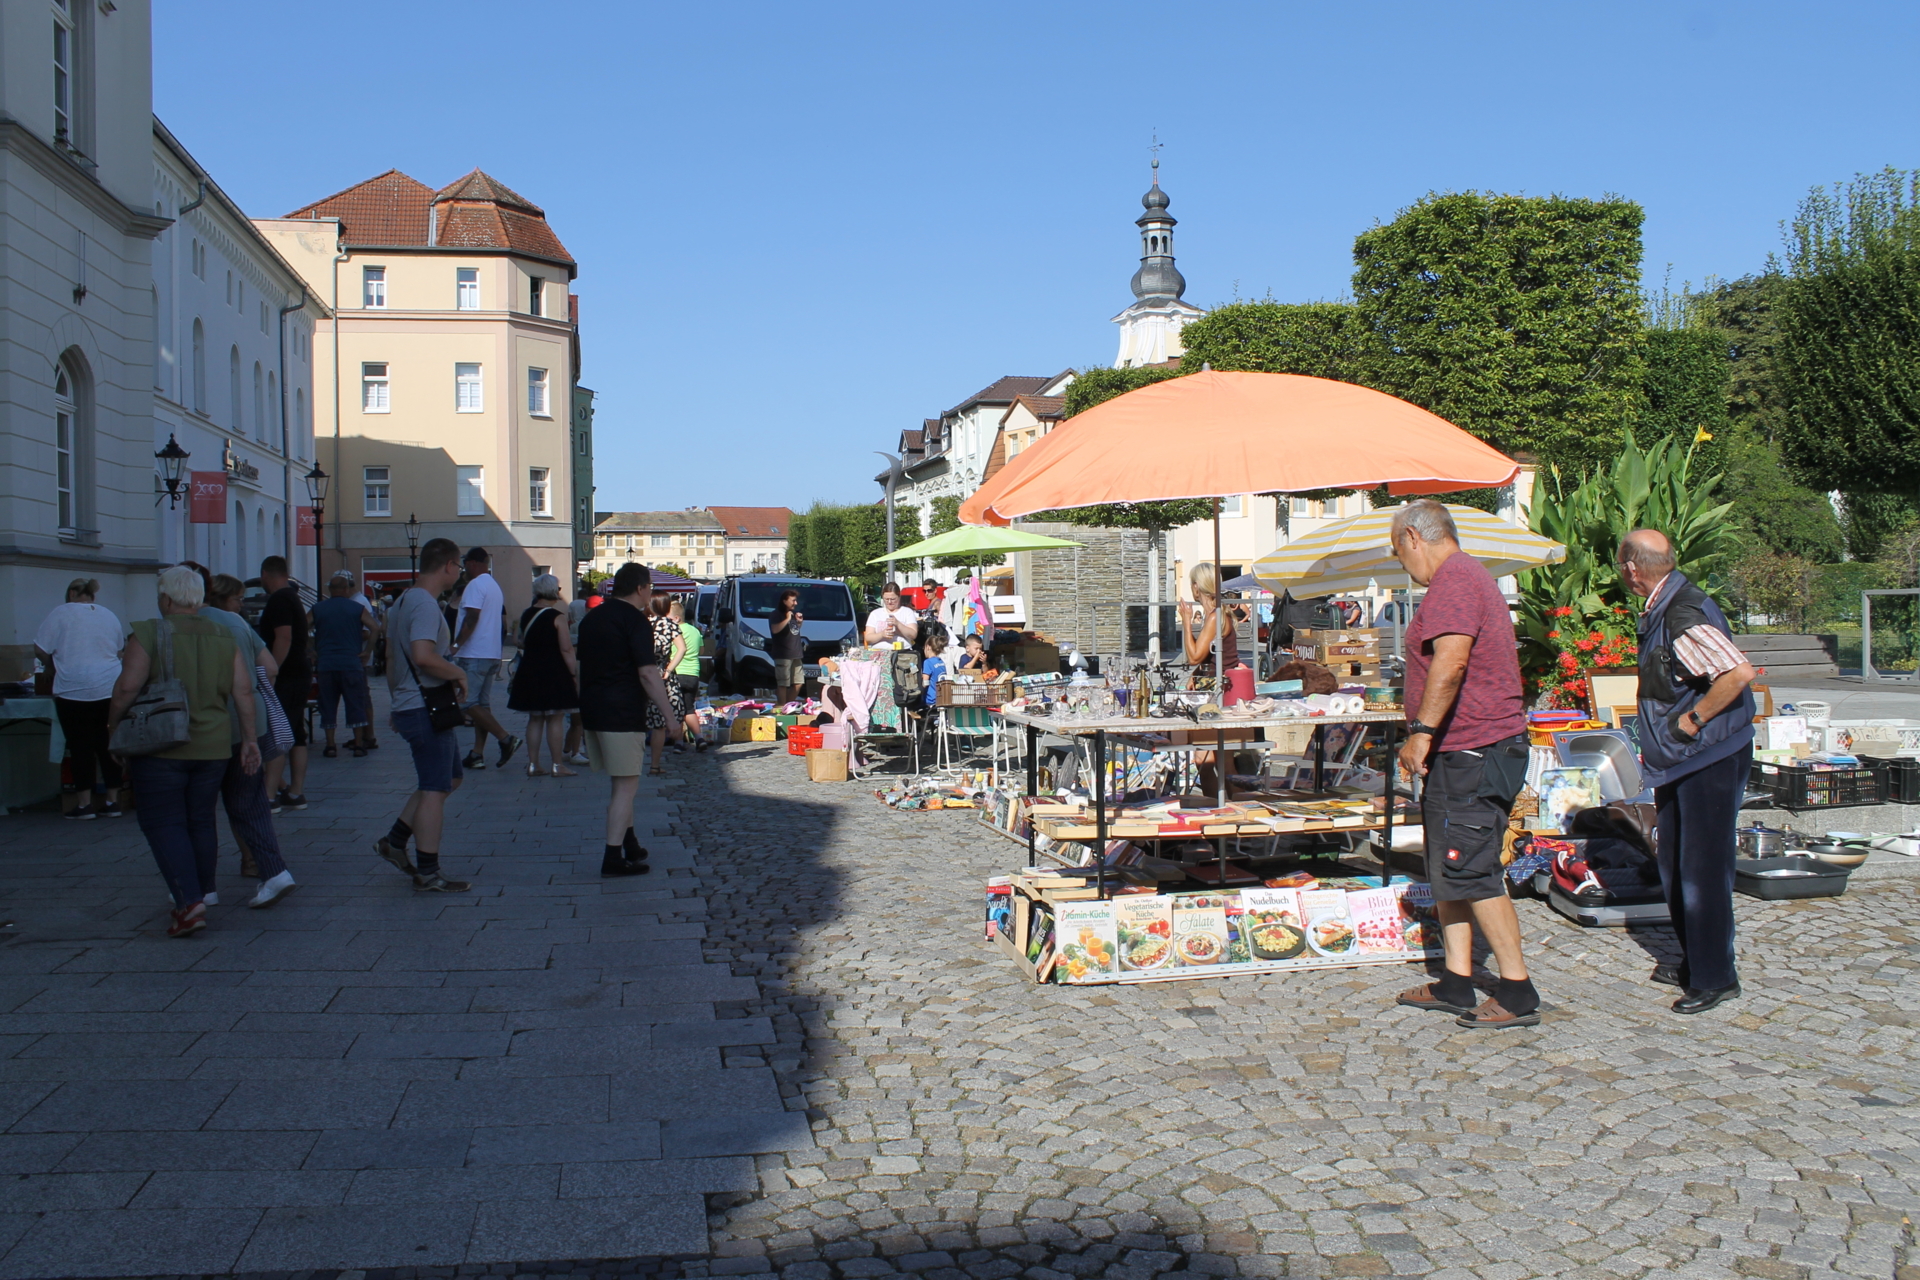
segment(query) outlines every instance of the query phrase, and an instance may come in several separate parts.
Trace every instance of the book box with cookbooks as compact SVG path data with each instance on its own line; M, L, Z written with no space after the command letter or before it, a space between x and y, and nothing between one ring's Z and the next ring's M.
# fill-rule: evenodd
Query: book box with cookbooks
M1308 887L1258 887L1235 891L1121 894L1110 899L1048 902L1015 881L1004 921L993 931L992 940L1017 960L1033 980L1078 985L1129 983L1409 962L1442 955L1430 885L1401 882L1381 888L1373 877L1342 878Z

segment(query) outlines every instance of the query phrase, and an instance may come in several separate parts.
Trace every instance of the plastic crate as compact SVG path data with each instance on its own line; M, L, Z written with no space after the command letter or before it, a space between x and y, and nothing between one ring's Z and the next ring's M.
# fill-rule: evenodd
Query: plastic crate
M796 725L787 730L787 746L788 754L794 756L803 756L811 749L819 749L823 747L823 736L821 727Z
M1861 757L1866 762L1885 771L1883 793L1885 802L1903 804L1920 804L1920 760L1902 757L1885 759L1870 757Z
M1794 810L1880 804L1885 802L1886 772L1882 767L1870 764L1851 768L1816 769L1810 766L1778 765L1757 761L1752 765L1749 782L1752 788L1769 792L1776 807Z

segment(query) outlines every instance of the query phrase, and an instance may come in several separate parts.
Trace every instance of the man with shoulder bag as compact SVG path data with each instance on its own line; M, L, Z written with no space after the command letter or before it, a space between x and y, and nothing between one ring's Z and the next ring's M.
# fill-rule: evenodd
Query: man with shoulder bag
M1671 542L1657 530L1638 529L1625 536L1618 551L1618 569L1628 589L1647 600L1638 626L1640 740L1645 778L1654 788L1657 819L1656 861L1683 959L1679 965L1656 965L1653 981L1682 988L1683 994L1671 1006L1676 1014L1695 1015L1741 994L1735 963L1733 890L1737 821L1752 758L1754 703L1749 687L1758 672L1731 640L1730 625L1716 604L1678 569Z
M460 786L463 772L456 731L467 721L459 706L466 698L467 673L449 660L450 632L437 598L454 584L461 572L459 546L447 538L434 538L420 548L417 579L388 614L389 663L387 675L392 702L390 726L410 747L417 785L389 832L375 843L376 853L411 878L417 891L464 892L472 887L469 881L448 879L442 874L440 855L447 797ZM416 844L414 858L407 856L409 838Z
M1453 521L1443 504L1422 498L1399 507L1390 526L1394 553L1414 581L1429 588L1406 633L1408 736L1399 756L1403 775L1426 778L1422 804L1426 865L1442 930L1446 966L1439 981L1403 992L1398 1004L1456 1014L1458 1024L1476 1030L1538 1025L1540 1002L1524 963L1518 917L1505 885L1500 857L1509 810L1524 780L1528 752L1523 694L1510 609L1486 567L1461 550ZM1475 1007L1471 945L1476 924L1487 941L1501 972L1491 996Z

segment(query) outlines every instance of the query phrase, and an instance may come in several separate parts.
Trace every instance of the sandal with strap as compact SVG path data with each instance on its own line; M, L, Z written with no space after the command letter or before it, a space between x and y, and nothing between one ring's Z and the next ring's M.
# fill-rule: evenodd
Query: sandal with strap
M666 776L666 771L660 767L654 767L649 769L649 776Z
M577 772L556 763L551 766L551 777L575 777L579 776Z
M530 778L549 776L536 764L529 762L525 768L525 775Z

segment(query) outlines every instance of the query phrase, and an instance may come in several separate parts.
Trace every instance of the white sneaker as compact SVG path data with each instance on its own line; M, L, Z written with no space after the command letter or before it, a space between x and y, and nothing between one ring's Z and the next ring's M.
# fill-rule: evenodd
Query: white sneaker
M586 766L590 765L590 760L588 756L585 752L576 752L566 757L567 763L582 766Z
M204 896L203 901L206 906L218 905L218 896L217 891L209 891Z
M248 904L252 908L261 908L271 906L295 887L295 882L290 871L283 871L262 883L258 891Z

